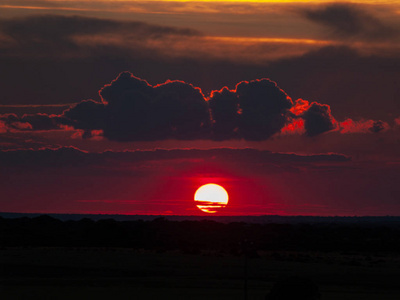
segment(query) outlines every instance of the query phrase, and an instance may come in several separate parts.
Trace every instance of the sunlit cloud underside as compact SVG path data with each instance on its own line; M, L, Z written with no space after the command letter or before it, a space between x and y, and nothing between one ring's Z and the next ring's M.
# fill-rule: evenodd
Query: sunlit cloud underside
M205 201L196 201L197 205L198 208L204 212L209 213L216 213L221 209L226 207L226 205L222 203L209 202Z

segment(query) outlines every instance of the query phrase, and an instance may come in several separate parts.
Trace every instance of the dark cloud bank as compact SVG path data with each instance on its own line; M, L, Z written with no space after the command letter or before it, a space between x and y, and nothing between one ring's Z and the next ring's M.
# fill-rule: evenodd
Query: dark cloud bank
M399 94L400 58L395 48L391 54L379 52L369 55L362 54L351 46L351 41L392 41L399 33L370 12L351 5L333 5L314 10L301 11L302 16L327 28L328 39L334 37L350 42L344 46L332 46L319 48L300 56L255 64L230 57L218 58L190 53L170 57L165 49L157 49L149 47L152 43L172 39L183 42L202 33L189 29L154 25L142 22L126 22L77 16L71 17L50 15L0 20L0 76L2 80L2 104L42 104L69 103L96 97L94 93L103 84L110 81L110 74L117 74L123 70L134 70L136 74L152 83L163 82L169 78L179 79L201 87L206 94L225 85L231 88L238 82L267 76L277 82L294 99L298 98L311 99L330 105L336 118L379 119L387 121L400 114ZM89 44L91 38L119 37L119 43ZM221 134L228 129L218 125Z
M0 116L3 125L16 130L47 130L70 127L83 130L86 137L90 137L93 130L101 131L105 138L118 141L146 141L168 139L202 139L225 140L233 138L251 140L265 140L280 132L284 126L296 119L301 118L304 122L305 133L310 136L314 136L335 129L336 124L329 107L315 102L301 113L294 114L290 111L294 105L292 99L272 81L268 79L238 82L234 90L230 90L226 87L218 91L213 91L207 99L199 88L182 81L170 81L154 86L128 72L123 72L109 84L104 86L99 92L102 101L85 100L64 111L63 115L32 114L19 117L13 114L4 115Z
M302 99L294 101L274 82L268 79L261 79L239 82L232 91L226 87L219 90L215 90L206 98L201 89L183 81L167 81L162 84L152 85L128 72L123 72L114 80L99 90L101 101L85 100L71 106L60 115L40 113L23 115L7 114L0 115L0 132L30 131L37 130L80 130L82 138L90 138L96 136L103 136L109 140L125 142L132 141L152 141L169 139L188 140L202 139L217 140L242 139L252 141L266 140L279 133L302 133L311 137L335 130L350 131L346 126L353 122L350 118L343 123L338 123L332 115L330 106L316 102L311 103ZM379 120L371 120L364 123L362 130L373 133L378 133L386 130L389 125ZM353 132L362 131L353 127Z
M20 166L24 168L45 168L49 167L54 168L69 166L93 166L98 171L97 166L103 164L127 163L131 162L135 163L147 161L178 160L206 159L221 162L225 161L240 164L250 163L254 164L271 163L305 164L326 162L337 163L349 162L351 157L341 154L334 154L302 155L287 153L276 153L266 150L221 148L204 150L196 149L177 149L167 150L159 149L147 151L138 150L136 151L122 151L89 152L83 151L74 147L61 147L59 148L45 148L37 150L33 150L29 149L25 150L0 151L0 164L3 168ZM195 160L192 162L196 163L199 162Z

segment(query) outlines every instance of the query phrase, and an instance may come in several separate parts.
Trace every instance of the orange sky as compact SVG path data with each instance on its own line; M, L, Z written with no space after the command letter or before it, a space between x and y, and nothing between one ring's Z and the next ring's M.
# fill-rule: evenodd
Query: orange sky
M156 39L146 42L146 46L157 51L162 50L166 56L172 58L190 55L208 56L212 58L228 58L250 62L267 62L278 59L296 57L325 46L350 46L366 54L397 52L400 45L400 39L394 36L389 39L366 39L361 35L349 38L336 33L336 28L331 24L311 20L305 16L305 11L324 9L324 5L345 2L339 1L221 1L210 1L206 0L194 1L157 1L153 0L137 1L81 1L69 0L31 1L22 0L18 1L0 1L0 7L4 8L0 13L0 17L9 18L48 14L93 17L105 19L144 22L157 25L192 29L199 32L200 36L177 39ZM345 3L356 3L355 7L390 27L400 28L398 13L400 9L400 1L392 1L354 0ZM95 34L77 34L70 37L76 42L91 47L122 46L134 49L138 47L126 31ZM13 42L6 39L5 44Z
M373 5L379 7L385 6L390 7L398 14L400 7L400 1L396 0L385 0L381 1L373 0L350 0L346 1L324 0L278 0L262 1L252 0L248 1L244 0L198 0L194 1L188 0L142 0L138 1L126 0L108 1L96 0L92 1L63 0L34 1L22 0L18 1L2 0L0 3L0 7L18 10L39 10L62 11L79 11L132 13L136 12L147 13L185 13L189 12L196 13L221 13L226 12L239 14L251 12L256 14L261 12L265 9L270 10L281 6L288 7L295 6L335 4L340 4ZM250 10L256 6L258 10Z

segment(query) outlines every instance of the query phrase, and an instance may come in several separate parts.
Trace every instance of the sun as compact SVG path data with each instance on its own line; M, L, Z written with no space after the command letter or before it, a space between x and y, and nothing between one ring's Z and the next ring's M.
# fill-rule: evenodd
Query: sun
M212 183L211 183L200 186L195 193L194 198L196 204L198 208L204 212L209 213L215 213L226 206L228 203L229 197L227 192L222 186Z

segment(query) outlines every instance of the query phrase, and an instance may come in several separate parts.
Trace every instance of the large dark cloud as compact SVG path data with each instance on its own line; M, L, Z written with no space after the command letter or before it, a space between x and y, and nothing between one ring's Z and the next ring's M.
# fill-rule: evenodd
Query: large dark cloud
M164 84L158 85L155 88L156 96L155 100L156 112L155 119L159 119L160 128L165 128L173 134L171 136L185 139L187 138L191 139L204 137L204 133L208 133L210 126L210 116L207 103L200 89L181 81L171 81Z
M339 124L332 114L330 105L298 99L294 105L290 97L271 80L263 79L239 82L233 91L225 87L220 90L213 90L208 98L202 93L201 89L183 81L169 81L154 86L128 72L122 72L115 80L101 88L99 92L102 102L91 100L85 100L73 105L61 114L47 114L43 113L18 115L14 114L0 114L0 131L4 133L18 131L74 129L81 130L73 136L87 138L102 136L114 141L152 141L169 139L186 140L222 140L241 139L253 141L267 140L278 133L305 134L311 137L337 129L342 133L357 132L370 132L377 133L385 131L391 127L387 122L370 120L366 123L349 118Z
M117 79L99 91L105 105L105 113L104 136L110 139L123 141L136 140L148 140L172 138L185 139L194 139L203 137L209 131L210 121L207 103L200 89L184 82L176 81L169 81L161 85L151 86L145 81L134 76L127 71L119 75ZM75 110L80 110L79 106Z
M236 86L236 91L239 97L239 103L241 112L240 117L240 130L244 138L252 140L263 140L268 138L280 131L287 121L287 112L293 105L292 101L288 95L276 85L276 83L266 79L247 82L242 82Z
M336 122L331 113L330 106L321 104L315 102L310 105L310 107L301 115L305 122L304 126L306 131L306 134L310 136L315 136L322 133L335 129L336 125Z
M18 130L47 130L62 129L68 126L82 131L82 137L89 138L99 133L110 140L119 141L150 141L170 139L186 140L203 139L219 140L240 139L259 141L268 139L282 130L284 126L299 118L303 118L306 135L313 136L335 129L336 123L329 106L315 102L302 108L302 114L292 112L293 102L289 96L272 81L268 79L239 82L233 91L225 87L218 91L213 91L209 98L205 97L201 89L182 81L170 81L154 86L128 72L123 72L114 80L99 90L102 101L84 100L72 106L59 115L31 114L20 117L14 114L0 115L3 126ZM7 131L6 127L1 131Z
M288 111L293 104L289 96L273 82L267 79L241 82L232 91L225 88L220 91L213 91L208 103L200 89L182 81L167 81L166 83L154 86L128 72L123 72L110 84L99 90L104 104L92 102L83 102L64 112L64 116L75 121L74 127L80 129L104 129L104 136L112 140L125 141L166 139L170 138L181 139L220 139L243 138L249 140L264 140L279 132L288 120Z
M225 87L219 91L213 91L208 102L210 107L212 120L213 124L213 131L215 139L224 139L238 137L239 119L240 118L239 111L239 100L236 91L230 90L226 87Z
M355 5L343 4L333 4L322 8L304 11L304 15L311 21L324 25L330 32L338 37L345 38L353 38L357 37L362 39L377 40L392 38L398 35L399 31L391 27L373 15Z
M209 103L213 122L213 128L216 139L228 139L234 137L242 137L249 140L265 140L281 130L288 120L288 111L293 105L292 101L288 95L273 82L268 79L260 79L262 80L244 81L236 85L235 91L224 88L219 91L213 91L210 97Z

